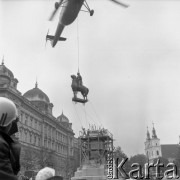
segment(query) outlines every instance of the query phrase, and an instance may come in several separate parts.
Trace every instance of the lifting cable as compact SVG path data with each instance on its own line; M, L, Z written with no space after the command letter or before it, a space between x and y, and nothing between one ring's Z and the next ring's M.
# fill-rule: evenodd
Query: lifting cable
M90 120L89 125L92 124L97 124L97 123L94 119L94 117L89 114L86 113L86 116L88 116Z
M85 119L87 127L88 127L89 123L90 124L87 118L87 114L86 109L84 104L84 107Z
M101 127L102 125L101 121L92 103L90 102L92 101L89 101L93 110L94 110L96 116L98 121L100 124Z
M77 46L78 60L78 73L79 71L79 58L80 60L79 53L80 55L79 48L79 30L78 25L79 27L78 18L77 16Z
M77 118L79 121L81 125L81 127L83 127L82 123L77 111L75 103L72 102L74 107Z

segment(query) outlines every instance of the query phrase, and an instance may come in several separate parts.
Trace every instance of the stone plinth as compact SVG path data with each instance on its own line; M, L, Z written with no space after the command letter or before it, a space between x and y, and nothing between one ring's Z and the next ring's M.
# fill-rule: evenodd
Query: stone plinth
M75 171L75 176L70 179L73 180L106 180L107 178L107 172L105 168L105 165L98 165L100 166L94 165L95 166L91 165L85 165L83 166L81 167L83 168L78 168L76 172Z

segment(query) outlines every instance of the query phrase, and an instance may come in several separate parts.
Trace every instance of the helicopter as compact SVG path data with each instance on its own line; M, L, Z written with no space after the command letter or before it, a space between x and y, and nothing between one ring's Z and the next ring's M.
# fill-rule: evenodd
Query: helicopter
M64 41L67 39L63 37L61 37L61 35L65 26L69 25L74 22L78 15L81 10L82 5L83 6L88 10L85 12L89 12L90 16L93 16L94 12L94 10L90 9L90 8L86 0L60 0L59 2L55 2L54 9L49 19L49 21L52 21L57 13L58 9L62 6L61 11L60 13L58 25L54 36L50 35L47 33L46 37L46 41L49 40L51 41L52 48L53 46L54 48L58 41ZM126 8L129 6L125 4L116 0L110 0L113 2Z

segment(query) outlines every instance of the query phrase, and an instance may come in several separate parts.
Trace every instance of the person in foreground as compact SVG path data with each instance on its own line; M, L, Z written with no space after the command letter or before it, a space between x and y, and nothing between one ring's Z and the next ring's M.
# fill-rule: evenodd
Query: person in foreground
M36 178L35 180L63 180L63 177L61 176L55 176L55 170L51 168L47 167L46 167L42 169L37 173Z
M21 150L20 144L11 138L11 137L14 133L18 132L17 122L18 120L18 116L17 109L14 103L10 100L6 98L2 97L0 97L0 179L5 180L17 180L17 175L20 170L20 148Z

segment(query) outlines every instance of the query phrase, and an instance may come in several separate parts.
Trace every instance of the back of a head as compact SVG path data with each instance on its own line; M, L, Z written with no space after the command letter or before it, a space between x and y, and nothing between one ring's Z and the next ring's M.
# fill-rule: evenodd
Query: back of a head
M47 180L52 177L55 176L55 170L51 168L47 167L46 167L42 169L37 173L36 178L35 180Z
M16 120L18 116L17 109L13 101L9 100L9 99L4 97L0 97L0 127L6 127L10 124L15 120Z

